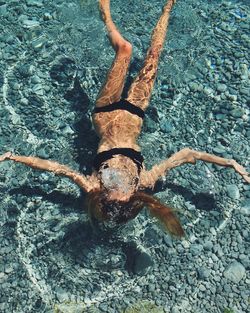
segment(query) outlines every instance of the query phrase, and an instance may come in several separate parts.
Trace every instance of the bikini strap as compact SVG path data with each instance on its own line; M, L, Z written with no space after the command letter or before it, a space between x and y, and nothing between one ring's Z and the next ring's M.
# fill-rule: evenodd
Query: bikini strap
M120 100L111 104L106 105L102 107L96 107L93 112L94 113L105 112L109 112L120 109L123 110L129 111L130 113L134 114L143 119L145 115L144 111L140 108L141 107L136 106L125 99L120 99Z
M108 160L110 159L115 155L119 155L117 154L123 155L130 158L136 165L138 170L138 173L139 175L142 168L142 164L144 160L144 159L140 152L135 150L131 148L115 148L105 151L103 151L97 154L94 160L94 168L98 171L103 163Z

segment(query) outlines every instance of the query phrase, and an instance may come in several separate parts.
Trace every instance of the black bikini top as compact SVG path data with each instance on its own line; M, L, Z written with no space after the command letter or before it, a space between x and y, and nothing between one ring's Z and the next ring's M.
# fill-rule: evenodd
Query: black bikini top
M105 112L109 112L120 109L123 110L125 110L133 114L134 114L143 119L145 115L144 111L142 109L135 105L124 99L122 99L118 101L111 104L106 105L102 107L96 107L93 112L94 113Z
M142 168L142 164L144 160L144 159L140 152L137 151L131 148L114 148L109 150L101 152L97 154L94 160L94 168L98 171L103 163L108 160L112 158L115 154L116 155L120 154L130 158L136 165L138 170L138 174L140 174Z

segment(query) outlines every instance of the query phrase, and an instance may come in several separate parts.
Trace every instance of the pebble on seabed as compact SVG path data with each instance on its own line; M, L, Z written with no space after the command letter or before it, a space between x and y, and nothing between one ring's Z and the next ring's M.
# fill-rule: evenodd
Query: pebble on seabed
M246 271L243 265L239 262L235 261L236 262L231 263L228 267L224 272L224 276L229 280L235 283L239 283L241 280L245 275Z
M240 211L243 215L248 216L250 216L250 199L247 199L243 201L240 206Z
M228 195L230 198L235 199L235 200L240 198L240 193L238 188L237 185L227 185L226 187Z

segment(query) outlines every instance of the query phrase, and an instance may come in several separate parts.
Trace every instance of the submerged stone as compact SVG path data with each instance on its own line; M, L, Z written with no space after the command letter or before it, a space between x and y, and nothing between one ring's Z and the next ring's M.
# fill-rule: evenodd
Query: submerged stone
M213 152L215 152L217 154L222 154L226 152L224 148L222 147L216 146L218 147L213 148Z
M74 303L68 302L70 303L66 303L60 304L55 306L55 313L80 313L85 312L86 307L84 303ZM97 311L95 311L95 313L99 312Z
M133 270L135 274L142 275L146 274L151 267L152 267L154 263L153 260L150 255L145 252L143 252L136 255L135 260L134 268Z
M241 213L246 216L250 216L250 199L247 199L245 200L241 203L240 210Z
M134 304L130 307L126 308L125 312L123 313L150 313L164 313L164 309L162 307L158 306L152 302L147 300L143 300Z
M23 20L23 26L26 28L31 28L38 27L40 25L39 21L33 20Z
M47 40L46 40L45 36L41 36L32 41L32 47L36 50L38 50L43 47Z
M4 16L7 15L7 6L5 3L4 5L0 5L0 16Z
M28 6L32 6L41 7L43 6L43 1L41 0L26 0Z
M219 83L216 87L219 92L225 92L227 90L227 86L225 84L221 84Z
M228 268L224 271L224 276L229 280L235 283L239 283L244 276L246 271L245 268L240 262L234 261L234 262L230 264Z
M168 120L164 120L160 122L160 128L163 132L168 133L169 133L173 132L174 128L171 122L167 121Z
M227 189L228 196L233 199L235 199L235 200L240 198L240 193L238 187L235 185L229 185L225 188Z
M242 117L244 113L242 109L238 108L233 109L231 112L230 110L230 115L236 118L238 118Z

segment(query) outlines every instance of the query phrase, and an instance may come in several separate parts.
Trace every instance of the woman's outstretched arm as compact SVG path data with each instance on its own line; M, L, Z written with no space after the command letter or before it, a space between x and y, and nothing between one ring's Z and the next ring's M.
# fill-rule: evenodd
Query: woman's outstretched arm
M56 162L55 161L45 160L37 157L13 155L10 151L0 156L0 161L11 160L17 162L22 163L30 167L35 169L49 171L54 173L57 175L64 176L69 178L81 188L85 191L88 192L94 188L96 186L93 186L93 182L91 182L91 177L88 177L88 178L81 174L73 170L66 166Z
M222 166L230 167L234 168L236 172L240 174L246 182L250 183L250 175L245 169L245 168L232 159L227 159L220 157L204 152L194 150L187 148L185 148L174 154L168 159L164 161L157 165L154 165L150 171L145 171L141 178L141 187L148 187L153 186L160 177L165 175L171 169L187 163L195 164L197 160L203 161L216 164Z

